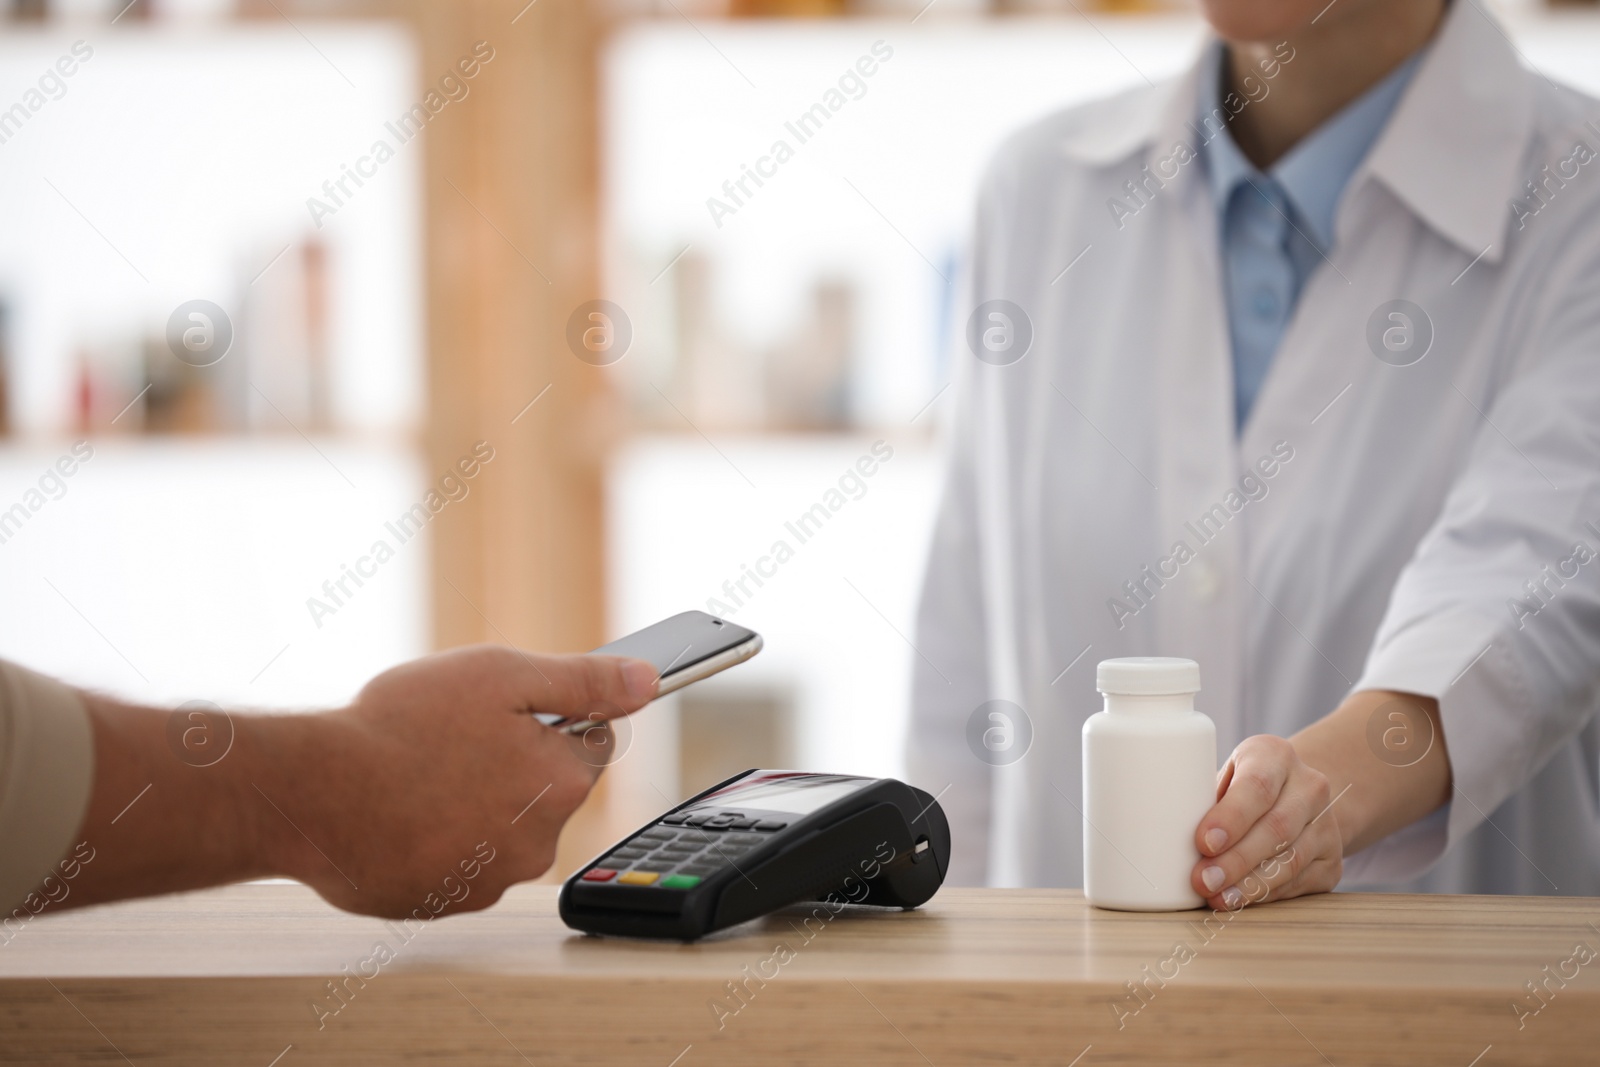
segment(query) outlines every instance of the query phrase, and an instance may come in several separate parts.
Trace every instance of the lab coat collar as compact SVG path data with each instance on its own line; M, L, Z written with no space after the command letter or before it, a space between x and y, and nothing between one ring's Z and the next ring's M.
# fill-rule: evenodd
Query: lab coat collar
M1059 146L1062 154L1073 160L1093 166L1109 165L1124 161L1143 150L1148 150L1153 157L1180 142L1193 147L1196 139L1185 123L1194 113L1201 63L1192 63L1185 71L1174 78L1123 93L1095 105L1090 120L1074 124L1063 133Z
M1518 183L1518 170L1534 128L1534 90L1500 24L1474 0L1456 0L1450 6L1437 37L1384 132L1345 192L1348 199L1368 175L1387 186L1416 216L1472 257L1481 254L1488 263L1499 261Z
M1346 187L1340 208L1369 178L1381 182L1422 221L1472 256L1498 261L1518 181L1517 170L1533 129L1534 91L1500 25L1473 0L1455 0L1382 135ZM1095 110L1094 119L1072 125L1061 137L1060 150L1065 156L1090 165L1111 165L1144 151L1152 168L1169 157L1178 143L1195 150L1200 139L1192 124L1205 64L1197 59L1178 77L1114 97Z

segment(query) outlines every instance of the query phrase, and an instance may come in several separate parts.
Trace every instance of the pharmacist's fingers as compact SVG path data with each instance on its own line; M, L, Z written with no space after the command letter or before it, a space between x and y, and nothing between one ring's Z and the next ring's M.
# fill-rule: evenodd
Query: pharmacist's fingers
M1267 900L1279 900L1331 891L1336 888L1342 877L1342 856L1335 855L1318 859L1307 865L1301 873L1289 882L1273 889Z
M1292 778L1284 793L1286 814L1279 818L1277 807L1252 829L1238 848L1210 861L1201 861L1197 889L1215 907L1232 910L1251 903L1260 903L1314 891L1326 876L1328 863L1341 864L1342 838L1332 815L1314 815L1295 830L1305 810L1325 812L1326 807L1315 804L1322 776L1304 765ZM1308 872L1317 867L1318 877L1308 880ZM1302 798L1309 800L1307 806L1300 803Z
M1306 827L1326 803L1328 784L1325 776L1298 761L1290 769L1273 805L1247 830L1237 844L1215 857L1207 868L1219 867L1223 873L1220 885L1231 884L1297 840ZM1218 886L1210 885L1214 893Z
M1220 776L1218 800L1197 826L1195 842L1202 856L1216 857L1243 839L1247 831L1274 807L1293 767L1299 764L1299 757L1288 740L1270 735L1257 735L1246 739L1236 748Z
M1295 897L1329 891L1335 888L1342 874L1342 856L1335 854L1330 856L1326 855L1299 864L1299 874L1285 880L1278 876L1268 876L1259 872L1253 872L1242 879L1238 887L1243 902L1240 906L1290 899ZM1299 857L1298 850L1285 850L1284 858L1292 851Z
M1263 899L1276 887L1293 879L1304 865L1321 856L1325 849L1339 847L1339 843L1322 828L1311 829L1314 821L1326 809L1329 785L1325 776L1307 764L1286 744L1252 744L1255 753L1235 754L1239 766L1219 807L1227 803L1237 789L1249 787L1245 767L1260 754L1270 754L1284 778L1271 806L1246 830L1236 845L1197 863L1192 880L1196 892L1221 900L1226 907ZM1291 845L1296 849L1289 858L1281 856ZM1245 878L1254 875L1248 886Z

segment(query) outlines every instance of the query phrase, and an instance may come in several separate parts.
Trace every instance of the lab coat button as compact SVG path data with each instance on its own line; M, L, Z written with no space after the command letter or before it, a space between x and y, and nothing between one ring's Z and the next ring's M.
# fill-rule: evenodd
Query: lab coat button
M1216 567L1204 560L1196 560L1191 570L1193 594L1199 602L1208 603L1215 599L1221 587L1221 577Z

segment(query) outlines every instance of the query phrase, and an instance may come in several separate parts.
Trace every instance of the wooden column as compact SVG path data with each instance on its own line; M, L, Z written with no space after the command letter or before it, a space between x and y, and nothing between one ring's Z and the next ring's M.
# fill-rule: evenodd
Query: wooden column
M425 475L435 481L482 440L494 448L494 458L472 483L470 495L432 520L432 638L436 649L484 641L540 651L585 651L605 641L603 461L618 419L606 371L578 360L565 343L567 320L580 303L599 297L598 55L603 27L586 0L279 0L258 17L383 18L409 24L418 46L417 102L467 58L493 52L467 84L468 96L445 106L416 138L423 155L426 363ZM554 874L562 873L604 843L602 789L569 825Z
M471 95L427 127L425 147L428 394L427 452L431 472L444 472L479 439L493 445L497 455L462 508L450 507L433 524L433 635L438 648L485 640L547 651L586 651L604 640L602 465L612 402L604 371L579 361L565 345L565 324L574 307L599 295L597 54L600 28L581 0L429 0L407 4L420 42L422 81L433 85L481 40L495 53L471 84Z

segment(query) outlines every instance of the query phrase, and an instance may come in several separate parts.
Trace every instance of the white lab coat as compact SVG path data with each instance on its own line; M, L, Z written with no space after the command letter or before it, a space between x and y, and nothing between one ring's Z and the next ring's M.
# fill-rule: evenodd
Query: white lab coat
M1021 306L1034 331L1027 355L1006 366L959 354L949 472L920 607L909 758L913 782L940 795L955 830L955 881L1038 886L1081 886L1080 727L1099 707L1094 664L1105 657L1155 654L1196 658L1203 674L1198 706L1217 722L1220 759L1249 734L1291 735L1361 688L1404 690L1438 698L1457 790L1448 808L1346 861L1346 884L1403 884L1412 890L1600 894L1600 741L1594 715L1600 688L1600 560L1575 561L1600 549L1600 159L1573 162L1600 145L1600 105L1520 67L1505 37L1476 3L1456 3L1379 141L1342 194L1330 258L1310 275L1247 425L1236 439L1216 216L1200 161L1169 163L1179 143L1194 144L1195 76L1059 113L1013 136L994 160L978 206L968 310L995 298ZM973 709L997 697L1022 706L1032 726L1031 748L1017 762L993 767L968 750ZM1431 347L1418 363L1381 362L1368 343L1369 318L1394 298L1419 304L1433 324ZM1164 183L1133 199L1124 185L1147 165ZM1544 199L1518 203L1533 178L1544 180ZM1238 486L1262 459L1273 476Z

